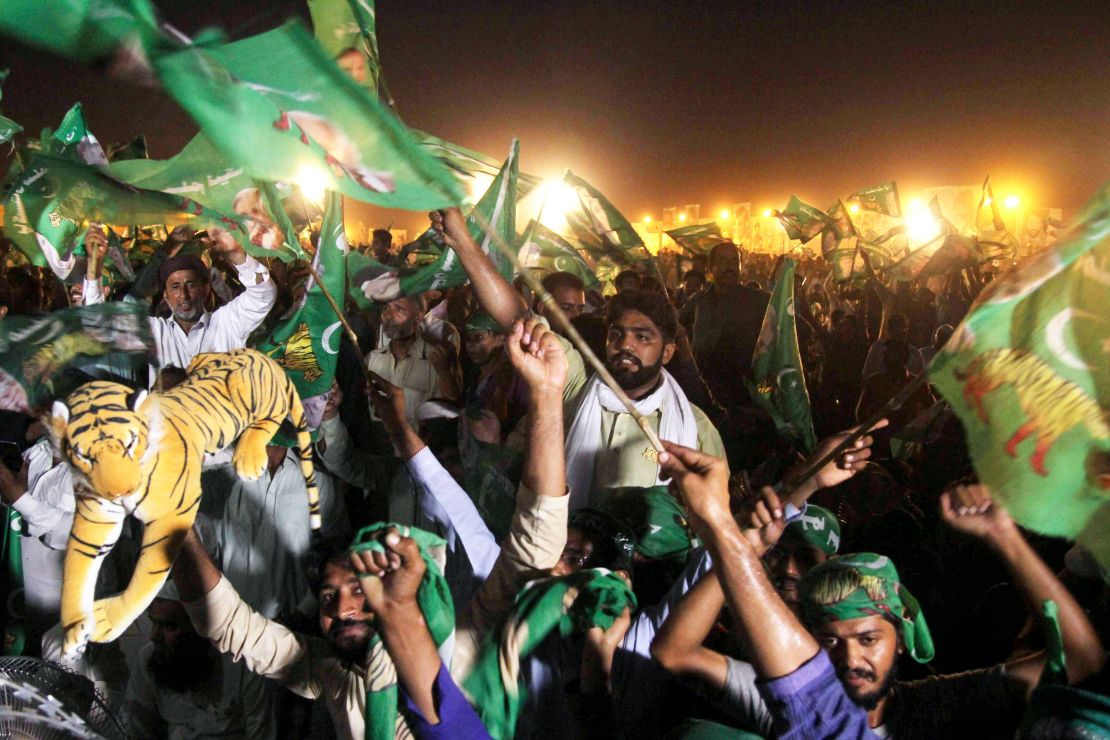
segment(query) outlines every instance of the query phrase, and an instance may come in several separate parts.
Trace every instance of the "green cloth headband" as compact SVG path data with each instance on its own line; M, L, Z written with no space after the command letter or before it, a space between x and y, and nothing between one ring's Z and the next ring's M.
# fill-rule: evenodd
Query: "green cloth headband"
M479 312L471 315L467 320L464 327L466 331L489 331L496 334L501 334L502 330L500 326L490 315L483 312Z
M644 557L657 560L677 558L684 560L691 547L691 537L683 508L665 486L648 487L627 487L614 491L604 509L631 528L636 537L636 552Z
M790 522L783 531L780 542L790 542L808 545L823 551L828 557L837 554L840 542L840 526L835 516L829 510L809 503L800 516Z
M897 570L889 558L873 553L860 553L832 558L814 568L802 578L799 586L803 618L809 627L825 623L874 616L883 616L897 621L902 626L902 636L906 649L917 662L926 663L934 657L933 641L918 602L901 583Z

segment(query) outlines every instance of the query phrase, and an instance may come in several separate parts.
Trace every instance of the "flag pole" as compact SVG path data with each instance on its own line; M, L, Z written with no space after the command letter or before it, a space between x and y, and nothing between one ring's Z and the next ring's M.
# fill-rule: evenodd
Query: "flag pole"
M656 431L652 428L647 417L638 411L632 401L569 320L539 279L530 271L521 267L517 254L510 248L479 211L473 210L470 215L490 239L495 246L509 261L515 270L541 300L548 314L564 332L589 366L597 373L599 377L613 392L636 422L642 432L657 453L662 453L664 449Z
M365 356L361 349L356 333L331 293L322 280L313 264L316 256L313 260L306 262L308 272L332 309L345 331L352 344L359 362L358 362L369 388L373 388L373 378L367 365ZM318 255L320 247L316 248Z
M911 396L925 384L928 378L928 371L923 371L908 383L892 398L877 411L862 422L835 447L800 473L792 476L782 482L780 495L787 496L816 474L826 465L842 453L852 447L856 441L868 433L874 425L886 417L890 412L898 410L908 401Z

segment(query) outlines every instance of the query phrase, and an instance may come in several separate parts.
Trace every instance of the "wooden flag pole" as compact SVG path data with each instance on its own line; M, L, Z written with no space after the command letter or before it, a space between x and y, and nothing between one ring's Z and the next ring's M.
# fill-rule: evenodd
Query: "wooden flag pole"
M536 276L526 269L522 268L516 253L492 227L480 212L474 210L470 215L498 249L509 261L516 271L539 297L549 314L580 353L585 361L618 398L635 420L641 431L658 454L664 451L663 445L647 417L638 411L632 401L616 381L604 364L590 348L586 342Z

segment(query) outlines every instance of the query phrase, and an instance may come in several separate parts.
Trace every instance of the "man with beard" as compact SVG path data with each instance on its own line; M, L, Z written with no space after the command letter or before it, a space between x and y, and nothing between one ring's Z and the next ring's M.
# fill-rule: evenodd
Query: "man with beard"
M421 404L433 398L455 401L458 397L455 369L443 349L427 340L420 331L426 309L423 296L401 296L383 305L380 314L382 330L387 344L368 353L367 364L371 371L404 390L408 419L413 428L417 427L416 415Z
M751 361L769 299L767 293L740 284L741 267L739 249L729 241L714 246L709 255L708 268L711 282L699 293L690 297L682 308L682 323L692 329L692 343L695 360L715 398L731 413L748 402L747 390L741 378L749 373Z
M222 655L194 630L182 604L169 587L147 609L151 624L150 643L141 650L128 683L123 713L133 737L179 739L208 738L273 738L277 736L275 692L262 678L249 672L229 655Z
M163 289L163 299L171 311L171 318L150 317L149 321L161 366L187 367L196 354L211 352L225 352L245 347L249 335L260 325L274 304L278 290L270 278L269 270L234 243L229 247L222 243L210 248L213 253L222 253L237 270L239 281L244 287L244 292L216 311L208 311L207 304L211 289L208 266L194 254L178 254L165 260L159 270L159 279ZM91 278L85 280L84 305L103 303L105 299L99 288L102 262L107 242L101 248L90 250Z
M707 416L689 401L677 382L663 367L674 355L678 322L673 308L663 294L630 289L613 297L607 311L606 366L662 439L676 440L718 456L724 455L721 437ZM564 338L558 337L570 367L563 391L565 413L569 421L565 449L572 508L603 507L613 488L649 488L659 483L656 454L644 437L637 422L600 378L588 373L580 353ZM482 309L506 332L529 311L523 297L507 282L469 234L459 209L448 209L443 218L446 244L456 251ZM526 328L525 341L532 341Z

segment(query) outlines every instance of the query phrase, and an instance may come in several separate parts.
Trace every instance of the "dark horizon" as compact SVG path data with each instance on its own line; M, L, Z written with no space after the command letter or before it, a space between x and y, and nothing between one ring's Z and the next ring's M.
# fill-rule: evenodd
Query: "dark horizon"
M378 1L378 32L384 73L405 123L501 159L514 135L521 139L521 170L555 178L568 166L600 188L632 221L670 206L701 203L703 215L745 200L756 210L783 206L792 192L820 207L861 187L894 178L905 195L933 185L977 185L990 173L997 195L1015 193L1031 206L1063 207L1069 216L1110 176L1110 11L1104 6L1030 5L973 9L948 3L894 7L845 2L750 8L723 2L696 3L473 2L462 4ZM176 154L197 128L166 96L117 82L99 71L6 41L0 53L0 66L11 68L0 108L35 137L80 99L95 135L106 144L146 133L154 158ZM267 30L293 15L309 18L300 0L277 0L261 7L218 0L156 2L166 19L187 33L218 25L237 38Z

